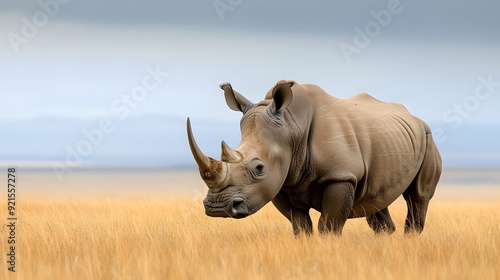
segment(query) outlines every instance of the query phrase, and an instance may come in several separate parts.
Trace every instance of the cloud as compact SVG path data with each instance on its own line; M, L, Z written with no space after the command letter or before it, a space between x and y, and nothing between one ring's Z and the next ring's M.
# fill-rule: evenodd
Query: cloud
M11 94L15 97L0 105L6 119L31 118L39 116L79 116L90 117L108 112L112 100L131 90L143 76L145 67L158 64L172 75L162 88L152 95L153 101L147 102L138 109L138 113L163 113L225 119L233 116L224 103L217 84L228 81L253 101L259 101L270 87L279 79L295 79L301 83L317 83L336 96L347 97L362 91L370 92L382 100L400 102L406 105L415 113L429 120L441 121L443 112L475 91L478 76L493 74L495 81L500 79L500 48L479 45L469 42L458 44L451 42L420 42L416 44L402 40L384 40L383 35L372 39L372 43L347 63L338 45L342 37L325 34L297 34L258 32L247 30L230 29L223 32L213 27L199 27L100 25L55 21L27 44L22 46L22 52L16 56L12 51L0 52L1 65L0 72L5 81L0 85L0 92ZM484 121L491 119L491 111L487 109L474 115ZM428 106L431 99L433 106Z
M330 34L334 36L351 36L355 26L362 27L373 18L371 11L377 12L396 2L403 8L402 14L394 16L394 22L386 32L386 36L402 40L415 41L429 39L440 41L455 41L462 42L474 40L480 43L498 43L499 38L500 18L496 15L500 7L500 2L492 0L478 2L462 0L457 1L403 0L374 1L368 2L359 0L353 1L266 1L262 0L248 1L230 1L237 4L225 12L222 22L213 3L217 1L230 5L227 0L158 1L152 0L141 1L129 0L99 1L95 0L83 1L71 0L62 9L56 20L71 22L82 22L91 24L136 26L140 25L153 26L175 26L208 27L226 29L250 30L273 33L281 32L295 34L299 33ZM17 11L29 16L40 9L38 2L27 0L20 1L1 1L0 10L6 13ZM41 0L41 2L49 2L52 0Z

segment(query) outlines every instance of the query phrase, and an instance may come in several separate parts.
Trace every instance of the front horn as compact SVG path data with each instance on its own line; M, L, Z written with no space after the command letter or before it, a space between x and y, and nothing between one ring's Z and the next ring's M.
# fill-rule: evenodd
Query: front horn
M227 168L223 162L214 159L209 157L205 156L198 146L193 136L190 120L188 117L187 122L187 128L188 140L192 154L199 167L200 174L203 180L204 180L208 187L219 187L219 185L224 178L227 172Z

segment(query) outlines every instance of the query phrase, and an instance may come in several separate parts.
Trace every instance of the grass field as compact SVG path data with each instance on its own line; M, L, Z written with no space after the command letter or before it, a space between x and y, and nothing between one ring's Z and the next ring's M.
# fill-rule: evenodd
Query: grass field
M401 198L390 207L398 231L391 235L374 235L364 219L348 220L342 237L314 235L295 238L287 220L270 204L253 216L240 220L208 218L204 214L201 193L178 192L174 194L166 192L155 195L147 192L135 197L133 192L99 196L99 191L77 195L45 195L27 187L18 200L17 256L16 273L6 271L7 229L3 226L0 233L1 264L0 279L396 279L500 279L500 189L493 187L443 187L431 203L424 232L419 236L404 236L402 230L407 207ZM2 194L0 215L3 224L7 224L6 200ZM317 221L319 215L312 211L313 221ZM24 184L35 184L35 179L31 183L27 177ZM179 174L179 184L185 181Z

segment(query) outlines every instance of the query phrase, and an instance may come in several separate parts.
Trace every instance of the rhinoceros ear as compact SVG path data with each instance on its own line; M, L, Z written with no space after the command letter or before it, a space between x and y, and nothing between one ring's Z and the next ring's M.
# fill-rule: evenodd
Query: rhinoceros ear
M277 84L273 89L272 93L273 101L271 104L271 109L272 109L274 113L278 113L284 109L291 103L293 94L292 93L291 87L292 87L294 83L285 81L281 81L277 83Z
M223 89L227 105L233 110L242 112L244 114L248 111L253 107L254 107L254 104L236 91L232 89L232 87L229 83L225 83L220 85L221 89Z

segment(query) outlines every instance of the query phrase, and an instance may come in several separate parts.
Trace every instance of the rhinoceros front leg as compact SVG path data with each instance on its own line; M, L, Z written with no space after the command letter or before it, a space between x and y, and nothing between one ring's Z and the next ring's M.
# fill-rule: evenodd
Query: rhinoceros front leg
M312 222L308 211L300 210L294 207L290 201L285 193L280 192L272 201L276 208L292 223L293 231L295 235L299 235L301 233L312 234Z
M337 182L327 186L323 192L321 214L318 226L320 233L333 233L337 235L341 235L345 223L349 215L353 208L354 198L354 186L348 182Z

